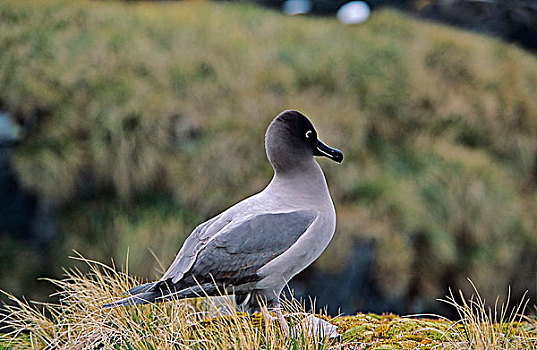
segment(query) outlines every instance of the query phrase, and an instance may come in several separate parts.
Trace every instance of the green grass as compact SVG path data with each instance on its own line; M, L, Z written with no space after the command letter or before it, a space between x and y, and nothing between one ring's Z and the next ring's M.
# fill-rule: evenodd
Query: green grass
M314 268L324 271L341 271L356 244L374 241L373 284L385 297L402 301L412 288L417 306L436 308L435 298L445 295L445 285L467 290L466 277L471 277L489 300L512 283L514 296L520 297L527 288L534 298L537 250L537 59L516 47L476 35L413 19L392 10L376 11L364 26L344 27L331 18L287 17L272 11L243 4L197 2L132 4L70 1L5 1L0 6L0 107L27 127L27 136L13 153L13 163L22 185L58 212L56 232L45 253L51 255L43 270L58 277L68 251L74 248L94 259L123 261L129 246L133 259L130 271L150 279L158 275L159 265L150 256L149 247L167 266L194 225L260 189L268 182L272 174L263 149L264 130L272 118L283 109L296 108L310 116L324 141L343 150L346 160L339 166L321 160L337 208L338 222L336 237ZM0 281L9 281L10 292L44 298L44 292L34 283L37 254L29 247L20 248L31 258L19 262L27 283L19 285L10 273L0 271ZM2 264L15 259L11 246L25 244L1 240Z

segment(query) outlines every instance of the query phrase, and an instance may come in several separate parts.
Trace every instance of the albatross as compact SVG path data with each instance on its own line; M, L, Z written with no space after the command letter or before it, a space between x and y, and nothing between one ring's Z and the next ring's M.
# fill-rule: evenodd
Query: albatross
M281 311L279 299L284 286L296 275L316 260L325 249L334 235L336 224L336 214L323 171L313 156L326 157L339 163L343 160L342 152L325 144L319 139L313 125L305 115L295 110L288 110L279 114L268 126L265 138L266 154L274 170L274 177L262 191L243 200L196 227L185 241L172 264L159 280L134 287L127 292L125 298L102 306L111 307L160 302L172 299L219 295L224 291L234 295L236 303L241 309L250 312L261 311L265 319L273 320L267 309L274 310L284 332L288 334L289 330Z

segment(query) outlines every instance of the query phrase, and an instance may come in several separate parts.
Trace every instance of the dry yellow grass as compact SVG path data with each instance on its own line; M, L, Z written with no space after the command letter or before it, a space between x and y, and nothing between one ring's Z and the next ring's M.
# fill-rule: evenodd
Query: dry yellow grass
M159 304L103 309L102 305L113 300L139 282L126 274L104 264L79 257L77 259L89 267L90 272L85 274L76 269L67 271L65 280L50 280L57 288L60 301L56 303L31 303L9 295L10 304L1 308L0 315L4 324L0 338L0 349L138 349L142 350L167 349L317 349L419 349L532 350L537 348L537 320L523 317L527 301L510 309L508 300L500 306L497 299L493 309L488 308L478 291L467 301L461 293L459 302L452 294L445 301L456 308L462 318L454 322L437 316L433 319L430 315L403 317L392 315L365 315L330 317L322 314L318 316L337 326L341 337L337 339L327 339L319 335L311 334L306 326L300 326L307 315L302 304L293 299L283 302L288 321L295 330L289 338L284 336L277 322L265 323L259 314L249 315L232 311L232 305L208 299L177 300Z
M0 335L0 348L13 349L182 349L327 349L332 342L317 336L309 335L306 328L300 328L291 339L284 336L277 322L265 323L259 314L252 317L242 313L228 312L232 305L216 304L210 299L178 300L161 304L103 309L102 305L115 299L139 282L127 275L101 263L78 258L89 266L90 271L87 275L75 269L66 272L66 279L50 281L58 288L59 303L29 303L8 294L11 304L1 310L4 333ZM291 314L288 320L292 326L299 324L304 315L300 312L300 305L295 301L285 303Z

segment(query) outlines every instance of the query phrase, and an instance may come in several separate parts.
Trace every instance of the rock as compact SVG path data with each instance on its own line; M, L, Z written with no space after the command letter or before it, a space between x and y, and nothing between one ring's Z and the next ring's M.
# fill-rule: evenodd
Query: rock
M307 334L310 336L317 336L326 337L330 339L337 338L341 336L337 331L337 327L326 321L322 319L318 318L313 315L309 315L305 318L291 330L291 335L297 335L302 333Z

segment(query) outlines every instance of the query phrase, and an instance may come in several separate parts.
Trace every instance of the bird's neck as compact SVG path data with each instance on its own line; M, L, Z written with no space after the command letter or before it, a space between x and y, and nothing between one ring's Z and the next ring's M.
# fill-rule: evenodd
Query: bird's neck
M300 197L304 200L310 200L314 201L327 200L331 201L326 180L321 168L315 159L311 158L309 162L303 162L300 167L296 167L291 171L286 172L276 171L272 180L265 190L271 192L280 194L284 197L291 197L295 199L301 199L295 197Z

